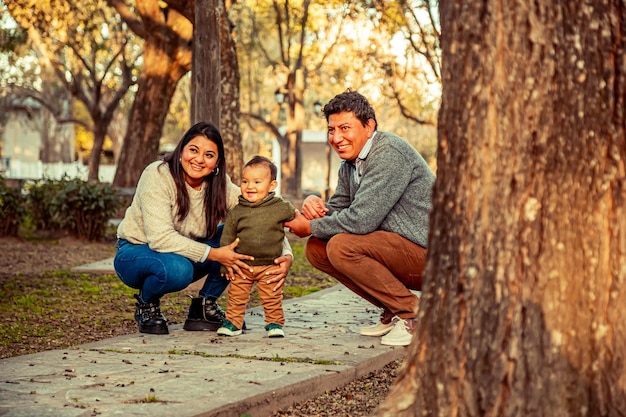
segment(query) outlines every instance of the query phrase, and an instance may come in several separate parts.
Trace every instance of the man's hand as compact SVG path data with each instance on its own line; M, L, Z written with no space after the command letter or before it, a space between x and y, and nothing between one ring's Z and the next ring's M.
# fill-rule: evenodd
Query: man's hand
M326 206L323 200L319 197L313 195L309 195L303 202L302 209L302 214L306 219L310 220L314 218L319 218L324 217L329 210Z
M310 222L311 221L306 218L296 209L295 212L295 217L293 220L284 223L284 226L289 228L291 232L302 238L311 235Z

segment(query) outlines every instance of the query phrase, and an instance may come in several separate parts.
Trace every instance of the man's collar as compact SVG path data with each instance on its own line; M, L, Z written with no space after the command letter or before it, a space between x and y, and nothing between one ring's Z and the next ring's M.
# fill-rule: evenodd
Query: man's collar
M360 152L357 158L357 159L362 160L366 159L366 158L370 151L372 146L374 136L376 135L377 131L374 131L372 135L367 141Z

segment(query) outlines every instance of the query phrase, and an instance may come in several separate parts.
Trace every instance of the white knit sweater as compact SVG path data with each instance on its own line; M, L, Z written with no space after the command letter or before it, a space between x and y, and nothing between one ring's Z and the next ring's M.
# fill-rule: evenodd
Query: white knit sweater
M187 185L187 190L190 200L190 212L183 221L178 221L177 217L178 207L176 203L176 187L168 165L160 161L155 161L145 168L138 182L133 199L117 229L117 236L135 244L148 244L151 249L160 252L167 252L179 254L195 262L203 262L207 257L210 250L209 246L195 240L201 238L205 238L206 225L203 199L205 182L199 191ZM237 204L240 190L227 178L227 202L229 210Z

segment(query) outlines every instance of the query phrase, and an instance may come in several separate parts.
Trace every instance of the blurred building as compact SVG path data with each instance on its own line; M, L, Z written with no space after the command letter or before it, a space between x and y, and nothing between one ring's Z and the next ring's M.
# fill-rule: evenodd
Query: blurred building
M36 101L27 98L13 101L0 121L0 175L10 178L27 178L36 179L44 176L48 165L62 166L67 165L73 165L74 157L74 125L70 123L58 124L52 115Z

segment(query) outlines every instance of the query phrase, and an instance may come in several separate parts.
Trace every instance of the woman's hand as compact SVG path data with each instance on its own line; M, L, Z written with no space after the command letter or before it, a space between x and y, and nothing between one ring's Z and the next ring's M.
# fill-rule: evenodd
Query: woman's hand
M303 201L301 214L308 220L324 217L329 210L326 206L324 202L321 198L314 195L310 195Z
M291 255L287 254L279 257L274 260L275 267L267 270L265 274L271 276L267 281L268 284L272 283L276 283L272 290L275 291L280 290L282 291L288 272L292 263L293 259Z
M235 241L228 245L217 248L212 248L209 253L208 260L219 262L227 269L226 279L231 280L237 275L243 279L245 279L245 275L241 272L243 268L252 272L252 267L244 262L244 260L253 260L253 257L235 252L235 249L240 241L238 237Z

